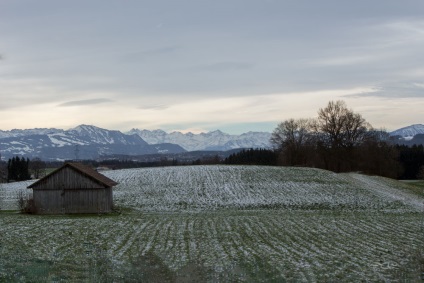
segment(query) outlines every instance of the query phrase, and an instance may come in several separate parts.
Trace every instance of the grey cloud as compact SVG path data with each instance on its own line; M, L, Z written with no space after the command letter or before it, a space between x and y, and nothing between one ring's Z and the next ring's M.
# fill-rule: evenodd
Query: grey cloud
M305 0L291 1L258 1L254 0L210 1L170 1L160 0L149 3L135 1L121 6L109 0L88 2L81 1L60 2L52 1L40 1L28 3L10 2L0 13L0 21L14 28L0 31L4 42L1 52L8 56L0 63L13 65L7 71L19 77L41 79L54 88L52 94L61 93L69 101L74 93L94 93L117 92L122 93L122 100L142 96L146 99L164 95L173 96L175 100L204 96L253 95L259 93L289 92L380 85L382 91L378 95L419 96L418 90L399 86L390 91L388 82L398 80L412 81L414 77L404 75L412 68L419 67L423 58L421 37L389 24L408 20L414 28L422 18L424 0L410 0L407 5L397 0L375 1L360 0L343 3L338 0L324 0L317 3ZM109 102L102 100L82 100L62 103L61 107L99 104ZM0 97L16 100L15 106L28 102L32 99L14 99L15 94L11 93ZM36 94L29 88L34 97L32 104L44 99L45 93ZM141 106L140 109L163 109L163 105ZM390 45L400 41L402 45ZM409 38L415 39L410 42L405 41Z
M245 62L220 62L218 63L201 65L194 67L195 70L199 70L215 72L230 71L238 71L242 70L251 69L253 66L253 64Z
M157 104L155 105L145 105L138 107L137 108L137 109L144 110L160 110L167 109L168 107L167 105L161 104Z
M173 53L180 49L180 47L178 46L167 46L163 47L155 48L151 49L143 50L136 52L132 52L122 55L122 59L125 61L136 61L150 58L151 56L155 56L169 54Z
M104 99L100 98L102 99L93 99L83 100L71 101L63 103L58 105L60 107L65 107L78 106L82 106L99 104L104 103L111 102L113 101L108 99Z
M423 88L421 83L413 82L400 82L396 83L386 84L380 86L378 91L374 92L350 95L348 96L355 97L363 97L372 96L376 97L397 98L420 98L420 97L424 98Z

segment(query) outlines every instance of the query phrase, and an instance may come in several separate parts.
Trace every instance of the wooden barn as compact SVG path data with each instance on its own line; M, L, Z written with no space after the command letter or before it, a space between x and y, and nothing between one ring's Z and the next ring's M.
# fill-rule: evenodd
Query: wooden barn
M113 203L112 189L117 183L89 167L79 163L65 163L64 165L31 185L27 188L33 189L33 198L36 212L42 214L61 214L84 213L107 213L112 211Z

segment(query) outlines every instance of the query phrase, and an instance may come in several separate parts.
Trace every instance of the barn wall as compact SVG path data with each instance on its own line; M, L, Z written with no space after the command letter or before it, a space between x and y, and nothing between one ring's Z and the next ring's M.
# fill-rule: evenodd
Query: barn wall
M88 189L78 190L74 189L58 190L34 190L34 201L38 213L43 214L81 213L104 213L111 212L113 205L112 188L108 188L104 189Z
M69 167L65 167L54 174L43 180L32 189L54 190L73 189L83 189L100 188L104 188L104 186L84 175L84 174Z
M106 189L96 189L74 190L65 190L64 201L65 209L66 213L102 213L111 212L113 203L112 198L112 191L111 187Z
M38 213L45 214L58 214L65 213L64 206L64 198L61 190L33 190L33 197L36 208Z

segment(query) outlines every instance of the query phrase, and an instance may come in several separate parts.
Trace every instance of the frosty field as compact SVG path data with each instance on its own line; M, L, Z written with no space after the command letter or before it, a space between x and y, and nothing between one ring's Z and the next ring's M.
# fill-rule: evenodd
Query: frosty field
M103 173L120 183L114 190L115 203L121 212L105 216L47 216L23 215L16 212L16 199L29 183L1 184L0 189L1 202L0 223L0 281L34 281L139 282L143 280L161 282L209 281L216 282L285 282L336 282L341 280L351 282L365 281L420 282L424 273L424 199L408 185L393 180L356 174L337 174L317 169L244 166L191 166L107 171Z

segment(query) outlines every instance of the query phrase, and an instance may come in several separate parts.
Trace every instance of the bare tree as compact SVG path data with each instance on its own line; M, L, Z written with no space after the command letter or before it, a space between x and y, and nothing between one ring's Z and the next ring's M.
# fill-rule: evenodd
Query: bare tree
M46 164L39 158L35 158L31 160L29 164L29 169L31 173L35 179L38 179L44 176L45 174Z
M354 112L346 107L345 101L330 101L326 108L321 108L318 112L318 117L314 126L316 132L320 139L319 144L322 157L325 163L326 168L337 172L349 170L354 170L355 148L363 142L368 131L371 127L360 114Z
M280 163L283 165L305 165L307 156L307 148L311 143L311 139L312 135L311 131L312 127L312 120L308 119L289 119L279 124L272 134L270 142L274 147L274 149L280 152Z
M356 113L349 109L347 107L344 101L330 101L326 108L321 108L318 112L317 122L315 125L316 130L325 136L324 142L325 141L327 146L335 148L338 147L351 147L360 144L365 136L365 134L370 127L370 126L360 114Z

